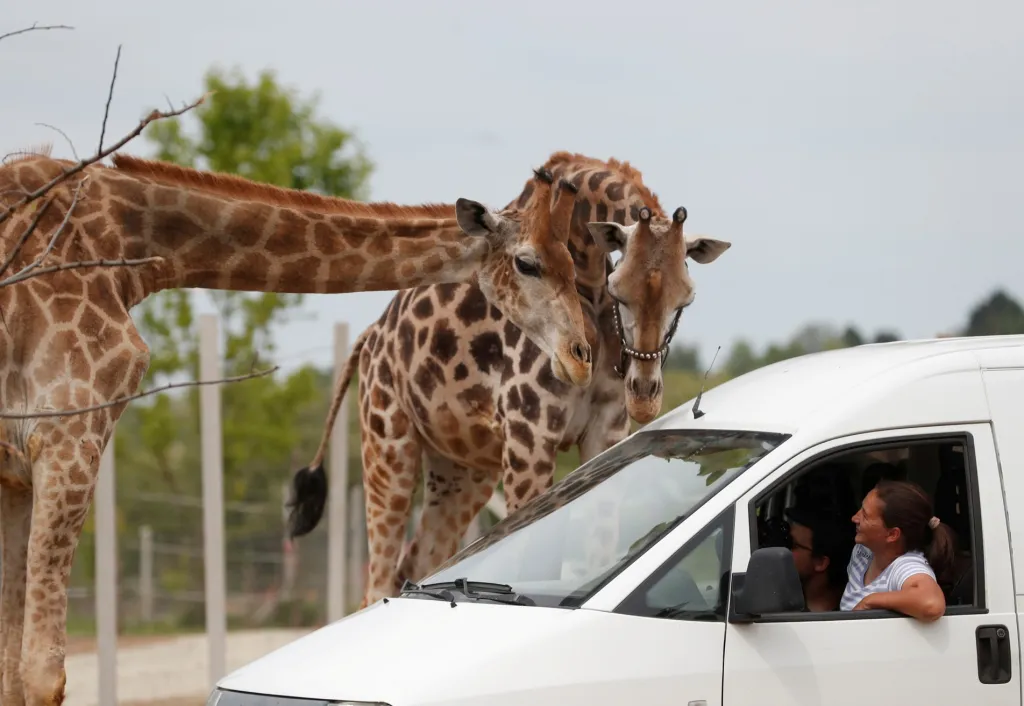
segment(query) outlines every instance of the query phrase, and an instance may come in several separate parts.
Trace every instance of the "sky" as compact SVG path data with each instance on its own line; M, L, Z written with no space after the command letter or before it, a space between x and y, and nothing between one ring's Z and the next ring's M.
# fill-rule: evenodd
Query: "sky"
M557 149L631 161L668 211L682 204L688 209L687 231L729 240L733 247L712 264L691 266L698 298L682 319L676 341L699 345L705 357L743 337L758 346L785 339L808 321L899 331L904 337L928 337L963 324L970 306L999 286L1024 299L1024 240L1016 210L1024 204L1024 6L1019 0L859 0L855 2L720 0L714 3L582 0L495 2L357 2L178 0L171 5L112 0L95 3L50 0L45 3L7 3L0 18L0 34L35 23L72 25L75 30L31 33L0 42L0 154L51 141L57 156L71 156L65 141L37 122L58 126L84 155L95 152L117 46L123 50L107 130L108 142L129 132L149 109L194 100L210 67L239 68L252 80L265 67L305 97L320 94L320 115L355 132L375 165L369 198L413 203L469 197L500 208L517 193L530 170ZM345 320L352 340L384 310L391 292L308 296L300 316L276 330L281 367L332 363L332 325ZM149 156L152 147L139 137L125 151Z

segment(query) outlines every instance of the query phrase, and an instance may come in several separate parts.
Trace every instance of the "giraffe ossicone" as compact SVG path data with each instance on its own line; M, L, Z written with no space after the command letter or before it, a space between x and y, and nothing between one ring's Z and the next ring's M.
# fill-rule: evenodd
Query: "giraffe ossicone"
M574 385L586 385L592 366L579 302L571 294L573 263L565 244L533 239L521 226L516 209L491 211L473 202L403 206L390 203L365 203L255 183L246 179L118 154L111 165L94 164L58 184L39 202L19 209L0 225L0 260L16 273L42 257L43 267L87 261L147 260L145 265L68 268L0 287L0 414L0 436L23 456L0 452L0 701L6 706L58 705L64 700L67 590L73 558L92 497L101 456L130 397L139 391L151 355L129 311L155 292L174 288L293 293L340 293L477 282L491 291L488 307L528 328L560 362L557 373ZM0 208L7 208L73 168L76 163L29 152L0 165ZM94 406L98 409L63 416L15 417ZM522 273L514 265L515 257L532 258L536 271ZM37 230L21 242L33 221Z

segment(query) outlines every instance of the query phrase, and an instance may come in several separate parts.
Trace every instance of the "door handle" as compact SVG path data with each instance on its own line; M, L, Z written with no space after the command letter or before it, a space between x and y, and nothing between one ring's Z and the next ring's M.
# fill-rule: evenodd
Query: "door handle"
M1011 677L1011 660L1009 632L1004 625L983 625L976 628L976 643L979 681L984 684L1000 684L1009 682Z

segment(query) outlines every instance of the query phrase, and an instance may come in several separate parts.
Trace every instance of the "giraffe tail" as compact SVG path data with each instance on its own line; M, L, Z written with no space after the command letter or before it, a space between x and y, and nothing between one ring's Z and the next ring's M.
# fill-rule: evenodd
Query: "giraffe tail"
M319 446L313 459L310 464L294 472L292 480L291 496L286 505L288 509L288 530L291 538L305 535L314 530L322 517L328 496L327 477L324 467L324 458L332 429L349 384L358 364L359 355L368 336L373 327L371 326L358 337L351 353L336 382L330 409Z

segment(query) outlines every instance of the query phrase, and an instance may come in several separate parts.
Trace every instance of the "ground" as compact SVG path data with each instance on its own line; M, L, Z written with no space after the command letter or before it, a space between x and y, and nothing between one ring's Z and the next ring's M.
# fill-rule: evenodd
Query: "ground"
M206 641L205 633L173 636L120 636L118 642L118 706L203 706L209 693ZM66 667L68 676L66 706L98 706L98 657L95 651L95 639L90 637L71 637L68 641ZM227 639L227 671L233 671L258 658L291 642L308 633L305 629L294 630L280 629L230 632Z

